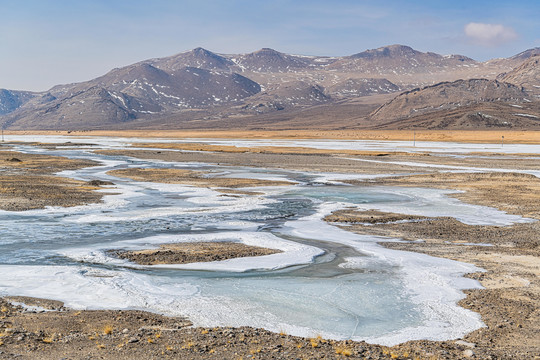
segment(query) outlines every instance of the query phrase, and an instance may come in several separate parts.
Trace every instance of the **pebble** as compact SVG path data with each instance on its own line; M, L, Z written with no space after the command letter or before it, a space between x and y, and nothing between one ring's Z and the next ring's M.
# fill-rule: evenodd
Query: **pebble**
M134 343L139 342L139 339L133 337L129 339L128 342L129 343Z
M474 356L474 352L470 349L466 349L468 350L463 351L463 356L466 357L472 357Z

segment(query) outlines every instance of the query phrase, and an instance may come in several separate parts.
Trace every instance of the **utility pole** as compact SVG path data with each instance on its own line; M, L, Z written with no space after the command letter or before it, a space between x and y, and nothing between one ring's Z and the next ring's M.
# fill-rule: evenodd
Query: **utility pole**
M504 145L504 136L502 136L501 141L501 147L505 146Z
M415 129L413 132L413 147L415 147Z

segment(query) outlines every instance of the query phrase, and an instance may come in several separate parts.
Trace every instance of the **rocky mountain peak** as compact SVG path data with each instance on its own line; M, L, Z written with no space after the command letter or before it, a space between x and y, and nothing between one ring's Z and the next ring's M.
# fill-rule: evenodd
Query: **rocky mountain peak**
M408 46L396 44L395 45L391 45L374 49L367 50L363 52L352 55L350 56L353 58L376 59L377 58L392 58L408 56L415 56L422 53Z
M240 67L249 71L260 72L286 72L308 67L310 63L308 59L297 56L285 54L269 48L263 48L259 50L242 56L237 59L237 62Z
M209 70L230 71L231 66L235 64L230 60L222 56L201 47L194 48L195 49L168 57L163 58L153 61L153 65L161 69L172 71L185 67L195 67Z
M522 61L527 59L531 57L532 56L540 55L540 47L536 47L534 48L528 49L509 58L509 59L513 60L517 60Z
M507 73L500 77L500 80L514 84L526 88L530 92L534 94L540 94L540 55L534 55L534 54L513 70Z

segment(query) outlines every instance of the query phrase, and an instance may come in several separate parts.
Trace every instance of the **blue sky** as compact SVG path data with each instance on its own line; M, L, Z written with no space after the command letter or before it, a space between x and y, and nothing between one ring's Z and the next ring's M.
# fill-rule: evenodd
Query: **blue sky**
M227 53L251 52L266 46L284 52L309 55L348 55L390 44L405 44L421 51L431 51L443 54L462 54L478 60L510 56L540 44L540 0L519 1L481 0L428 1L342 0L288 0L266 1L229 0L225 1L106 0L0 0L0 88L43 91L56 84L88 80L103 74L111 69L149 58L167 56L200 46L216 52Z

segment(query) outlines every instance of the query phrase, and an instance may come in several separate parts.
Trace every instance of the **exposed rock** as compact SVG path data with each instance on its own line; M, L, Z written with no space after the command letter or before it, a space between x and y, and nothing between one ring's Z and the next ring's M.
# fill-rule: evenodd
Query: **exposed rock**
M531 57L522 64L510 72L501 77L501 81L507 82L519 86L526 88L530 93L535 94L540 94L540 54Z
M510 102L518 104L524 102L527 97L527 93L520 87L508 83L500 82L495 80L477 79L461 80L453 82L446 82L423 88L419 88L404 92L396 97L373 112L370 116L373 120L389 122L393 120L403 119L423 114L435 112L450 109L454 109L478 103L495 102Z
M114 185L114 183L109 181L97 180L90 180L92 181L87 181L88 185L95 186L113 185Z

